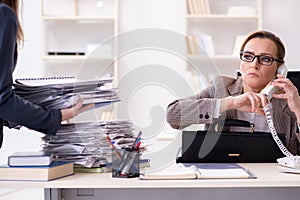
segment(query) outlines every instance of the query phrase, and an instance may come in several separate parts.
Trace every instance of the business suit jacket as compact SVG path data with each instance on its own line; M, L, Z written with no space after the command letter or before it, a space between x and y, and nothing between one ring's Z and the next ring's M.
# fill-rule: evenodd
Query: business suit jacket
M61 112L58 110L51 110L37 106L25 100L12 92L13 79L12 74L15 68L17 60L17 41L16 41L18 29L18 23L17 18L13 10L5 4L0 3L0 148L2 143L4 121L10 121L44 133L55 134L60 125L61 119Z
M209 124L216 123L217 120L212 117L216 107L215 107L217 99L224 98L228 96L236 96L243 93L242 78L237 78L237 79L225 76L217 76L211 85L197 94L193 96L182 99L176 100L170 104L167 109L167 120L171 127L178 129L181 129L193 124ZM286 133L286 146L291 152L295 154L299 152L299 145L300 137L297 124L297 120L295 114L291 112L285 100L283 99L276 99L272 99L273 117L275 127L278 133ZM237 110L229 110L221 114L220 119L238 119L237 114Z

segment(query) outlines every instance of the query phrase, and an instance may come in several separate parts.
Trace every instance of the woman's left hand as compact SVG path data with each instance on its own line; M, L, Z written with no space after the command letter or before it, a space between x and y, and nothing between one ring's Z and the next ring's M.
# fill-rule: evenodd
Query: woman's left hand
M273 94L273 97L287 100L287 103L291 111L300 116L300 98L298 94L298 91L294 84L287 78L280 74L277 75L278 79L275 79L273 83L272 81L272 85L276 86L280 88L279 93L275 94Z

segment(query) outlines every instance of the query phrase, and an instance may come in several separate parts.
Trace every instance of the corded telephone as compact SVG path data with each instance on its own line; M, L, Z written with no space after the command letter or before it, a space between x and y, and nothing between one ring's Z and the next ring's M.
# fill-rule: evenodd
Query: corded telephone
M266 97L270 100L273 96L273 94L278 92L279 90L279 88L273 85L271 85L267 87L262 90L261 92L266 95ZM282 64L284 65L279 66L277 70L277 74L281 74L285 76L286 78L288 70L287 69L286 65Z
M264 111L266 115L268 125L273 138L278 146L282 152L286 157L280 158L277 159L278 164L284 166L294 168L300 168L300 156L295 156L288 151L288 150L281 141L277 134L276 129L275 129L272 117L271 108L271 104L269 103L264 107ZM278 92L279 88L273 85L270 85L261 91L267 98L269 101L273 96L273 94ZM277 73L286 76L287 74L287 67L284 65L282 65L278 67Z

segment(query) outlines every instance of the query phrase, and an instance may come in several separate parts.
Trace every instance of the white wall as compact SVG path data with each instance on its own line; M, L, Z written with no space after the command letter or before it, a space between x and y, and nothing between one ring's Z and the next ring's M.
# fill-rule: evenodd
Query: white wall
M299 30L300 32L299 19L300 15L299 11L300 5L300 1L296 0L288 0L284 1L278 0L263 0L263 28L267 29L277 34L282 39L285 44L286 48L286 63L289 68L294 69L300 69L300 65L298 57L299 57Z
M33 0L24 0L22 10L22 21L25 38L24 46L20 49L18 63L14 75L16 77L31 77L33 76L38 77L42 73L41 64L41 10L40 12L41 5L41 1Z
M159 28L171 30L180 33L184 33L184 13L182 10L185 1L181 0L120 0L120 32L124 32L142 28ZM300 17L300 13L298 11L300 7L300 1L294 0L263 0L263 28L270 30L278 34L282 39L286 45L287 54L286 59L287 65L293 68L300 68L298 61L298 40L300 29L298 20ZM40 1L34 0L24 0L23 15L23 19L25 38L25 46L20 52L18 65L14 74L14 78L23 77L39 76L42 71L40 67L41 63L40 57L41 53L41 30L40 7ZM16 149L28 149L29 150L39 148L38 140L39 134L25 133L12 131L5 129L5 135L3 147L0 151L0 163L6 162L7 155ZM13 199L10 191L1 189L0 192L0 199ZM126 65L126 61L123 61L122 69L120 69L120 74L125 74L135 66ZM41 194L37 194L37 199L41 198ZM169 101L168 96L164 101ZM27 199L25 194L23 199ZM138 59L142 61L143 57ZM141 64L137 62L136 66ZM20 192L25 190L16 190ZM148 58L143 58L147 60Z

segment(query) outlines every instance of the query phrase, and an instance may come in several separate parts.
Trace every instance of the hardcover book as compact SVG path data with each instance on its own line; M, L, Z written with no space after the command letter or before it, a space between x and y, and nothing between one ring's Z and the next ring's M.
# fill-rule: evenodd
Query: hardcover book
M45 166L50 165L53 161L54 154L48 153L41 151L32 152L27 151L29 152L16 152L9 156L8 159L8 165L11 166Z
M0 165L0 180L5 180L32 181L48 181L63 177L74 174L73 163L70 162L54 161L51 165L47 166L14 166L14 167L6 165Z

